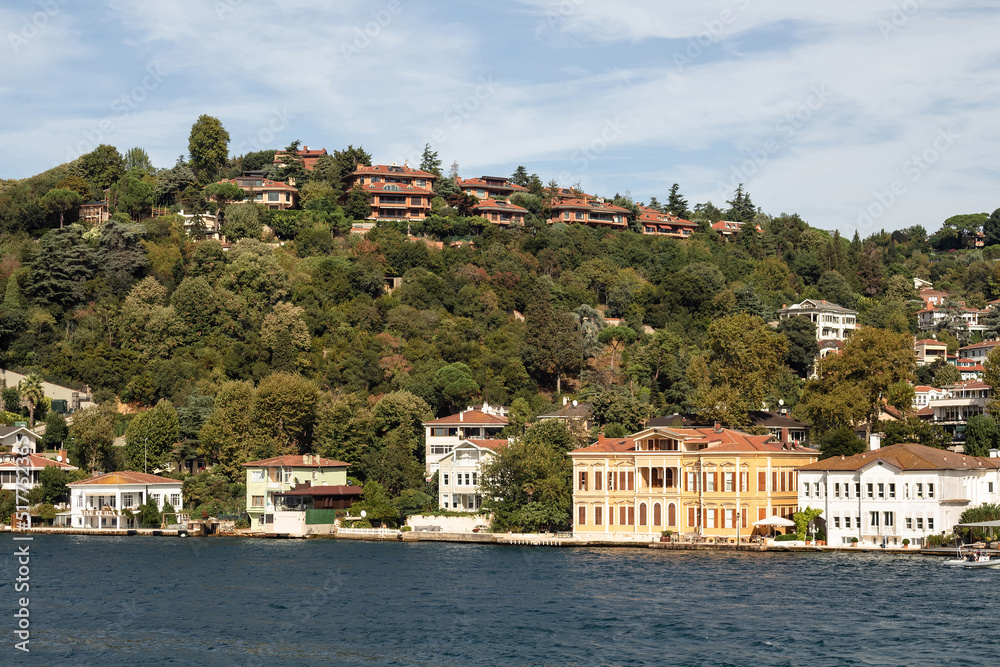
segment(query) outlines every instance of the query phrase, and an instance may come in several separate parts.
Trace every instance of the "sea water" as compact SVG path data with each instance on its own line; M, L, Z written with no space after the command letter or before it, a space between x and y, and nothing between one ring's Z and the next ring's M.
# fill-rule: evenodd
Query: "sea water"
M30 544L30 655L14 649L17 605L15 544L8 534L3 562L1 636L0 663L115 665L566 665L996 665L999 644L993 620L1000 607L1000 571L943 567L937 558L890 554L676 552L646 549L513 547L474 544L371 542L322 539L300 540L37 535Z

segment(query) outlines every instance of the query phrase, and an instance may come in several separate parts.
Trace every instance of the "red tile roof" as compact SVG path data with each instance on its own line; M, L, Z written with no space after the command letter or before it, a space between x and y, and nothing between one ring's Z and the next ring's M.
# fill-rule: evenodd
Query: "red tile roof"
M433 425L506 425L509 420L505 417L485 413L477 409L473 409L427 422L422 423L426 426Z
M84 480L70 483L69 486L88 485L119 485L140 484L145 485L162 484L181 485L182 481L150 474L132 471L119 471L104 474Z
M635 442L642 439L644 433L655 431L677 435L683 442L707 445L704 449L698 450L703 453L743 452L750 451L816 453L816 450L800 447L788 449L793 446L772 440L772 435L757 436L730 429L722 429L718 431L711 427L701 428L688 428L654 427L633 435L629 438L621 439L606 439L602 437L594 444L570 453L620 453L635 451Z
M509 445L509 441L504 439L469 439L468 441L479 447L495 451L500 448L505 447Z
M433 190L427 188L423 188L406 183L377 182L373 183L362 184L361 186L364 190L377 191L391 193L395 192L404 193L411 193L425 195L434 195Z
M352 175L373 174L392 176L398 176L400 175L421 178L435 179L438 178L434 174L417 169L410 168L407 164L402 165L373 165L369 166L361 165L357 166Z
M834 457L818 461L799 468L800 471L820 471L831 470L851 471L858 470L880 460L901 470L941 470L972 469L994 467L986 463L987 459L983 459L914 443L901 443L858 454L848 457Z
M335 486L317 485L312 485L314 486L297 488L281 493L275 493L274 496L302 496L325 497L352 496L360 496L363 492L363 487L350 485L339 485Z
M283 182L264 178L260 179L252 179L261 181L263 185L257 186L239 185L236 178L232 179L222 179L216 183L228 183L236 185L244 189L248 188L255 191L260 190L287 190L293 192L297 192L296 188ZM242 176L238 179L245 179ZM245 177L247 180L251 177Z
M484 189L509 189L516 192L528 192L528 188L521 186L499 178L480 177L465 179L459 178L456 183L460 188L467 187L480 187ZM501 183L496 183L501 180L504 181Z
M242 467L300 467L304 468L333 467L346 467L351 464L336 460L323 458L313 455L307 464L304 455L284 455L267 459L244 463Z
M508 211L518 213L527 213L527 209L505 201L498 201L493 199L487 198L472 207L474 211L479 209L488 210Z
M39 469L47 467L58 467L65 470L78 470L78 468L69 464L55 461L36 454L28 454L29 465L25 467L32 469ZM19 466L15 458L11 458L0 463L0 469L14 469L26 466ZM16 458L23 458L21 455Z

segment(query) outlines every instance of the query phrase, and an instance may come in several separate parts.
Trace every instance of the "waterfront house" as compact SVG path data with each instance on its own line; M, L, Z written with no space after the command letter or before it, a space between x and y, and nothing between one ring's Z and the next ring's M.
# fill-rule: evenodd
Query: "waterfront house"
M58 461L35 454L27 454L27 462L17 460L25 458L11 453L0 454L0 490L15 490L17 486L17 481L19 470L23 481L26 477L27 483L22 482L25 488L30 489L38 485L40 472L47 467L57 467L68 472L79 470L78 468L62 461Z
M877 448L851 457L833 457L803 466L798 471L798 505L824 510L818 523L825 526L828 545L850 544L853 537L866 544L900 545L905 538L915 546L923 546L928 535L949 533L965 509L1000 500L1000 458L980 458L912 443Z
M94 529L125 529L138 527L137 520L128 516L127 512L138 513L139 507L151 499L161 512L168 502L179 513L183 508L182 482L150 474L130 471L120 471L96 475L88 479L68 484L71 497L71 505L68 517L71 526Z
M285 455L242 464L246 471L246 510L250 517L252 530L263 532L283 532L275 529L276 513L284 512L299 504L281 499L297 497L281 495L307 487L328 487L328 491L322 493L328 502L334 500L339 492L342 497L359 496L347 482L347 463L310 454L300 455ZM288 519L279 515L278 519Z
M482 504L482 498L479 487L482 464L490 460L497 450L508 445L507 439L466 439L461 441L438 461L438 482L439 508L456 511L478 511Z
M929 418L932 423L941 427L952 436L952 446L959 446L965 441L964 432L968 419L973 416L984 414L991 395L991 387L979 380L972 380L944 387L946 396L929 399L927 405L928 410L921 410L921 417Z
M508 422L506 415L507 408L484 403L480 408L469 407L459 413L422 423L425 429L425 473L429 477L438 471L439 461L453 450L461 441L470 439L483 440L497 439Z
M914 387L914 398L912 407L916 412L928 407L931 401L941 399L947 397L947 391L929 386L925 385L918 385Z
M37 449L38 436L32 431L25 426L19 425L13 426L0 426L0 451L7 452L17 452L15 451L35 453Z
M818 451L791 443L774 441L770 435L757 436L718 426L711 428L651 427L622 440L600 437L596 443L569 453L573 463L573 511L574 533L658 535L662 530L732 542L752 535L754 522L774 515L790 518L799 507L795 469L818 460Z

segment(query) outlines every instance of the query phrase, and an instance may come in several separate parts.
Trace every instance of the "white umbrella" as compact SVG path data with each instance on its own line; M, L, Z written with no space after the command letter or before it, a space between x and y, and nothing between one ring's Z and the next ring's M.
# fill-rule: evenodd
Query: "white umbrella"
M764 525L790 527L795 525L794 521L777 516L772 516L753 523L754 526Z

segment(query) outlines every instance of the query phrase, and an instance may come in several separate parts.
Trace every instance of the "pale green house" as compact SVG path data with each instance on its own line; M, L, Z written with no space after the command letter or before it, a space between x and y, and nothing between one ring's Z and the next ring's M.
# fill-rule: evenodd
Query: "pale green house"
M318 509L345 509L360 498L361 487L348 485L347 478L348 463L307 454L303 455L287 455L243 464L246 470L246 510L250 517L252 530L263 532L296 532L292 530L281 530L284 524L290 522L296 525L305 521L301 514L307 510Z

